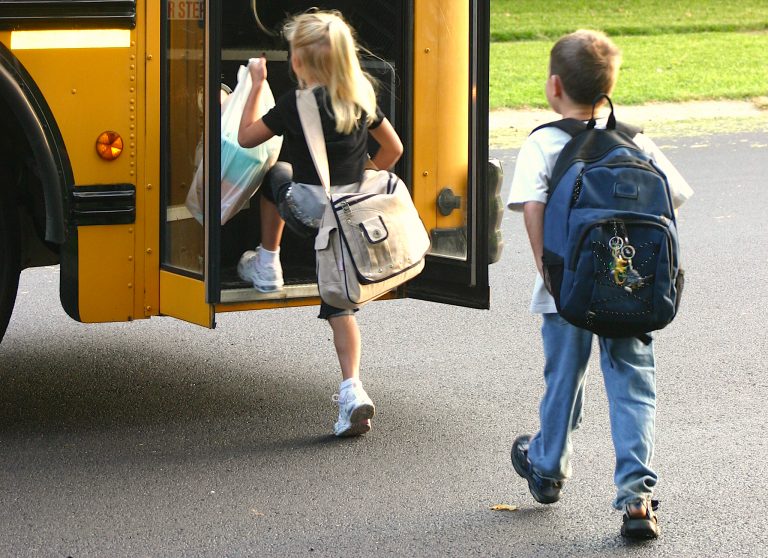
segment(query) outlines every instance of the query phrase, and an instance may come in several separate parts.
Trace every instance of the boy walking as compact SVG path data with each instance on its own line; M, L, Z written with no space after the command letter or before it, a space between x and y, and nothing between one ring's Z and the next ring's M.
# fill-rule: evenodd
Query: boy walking
M542 276L544 213L549 183L557 158L572 136L556 127L544 127L532 133L521 148L513 178L508 203L510 209L522 212L538 272L530 311L542 314L542 335L545 360L545 393L540 405L540 428L534 436L522 435L515 440L512 449L512 463L518 474L527 480L530 492L538 502L548 504L558 501L565 481L571 474L571 434L580 424L586 373L594 334L571 324L558 315L553 297L546 290ZM631 538L656 538L659 532L652 495L658 476L651 466L654 444L654 430L656 399L653 341L646 343L635 337L619 338L598 337L601 366L610 407L610 423L616 458L614 479L618 491L612 505L624 512L621 534ZM616 82L620 60L619 50L608 37L599 32L580 30L560 38L551 50L548 79L545 88L547 100L553 110L565 118L574 118L586 122L592 116L594 100L601 94L610 94ZM668 178L674 207L678 207L693 193L687 183L650 139L638 133L632 140L650 156ZM604 119L598 119L597 128L606 126Z

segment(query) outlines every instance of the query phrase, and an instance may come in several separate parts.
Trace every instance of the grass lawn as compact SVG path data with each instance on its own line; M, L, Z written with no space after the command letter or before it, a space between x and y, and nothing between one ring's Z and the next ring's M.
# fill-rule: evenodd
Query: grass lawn
M555 39L561 35L585 27L602 30L610 35L651 35L689 32L763 30L768 29L768 1L763 0L496 0L491 0L491 40L496 41L509 41L533 39Z
M618 104L635 104L657 101L678 101L721 98L730 99L744 99L768 95L768 32L740 33L718 32L611 37L623 52L623 62L613 97ZM548 56L553 40L526 41L491 44L490 75L490 105L492 109L504 107L547 107L543 89L547 73ZM768 2L762 0L763 11L768 12ZM497 0L491 6L508 2ZM699 2L705 6L716 2ZM656 1L648 1L648 5L656 5ZM619 7L630 2L618 2ZM534 3L520 0L520 4Z

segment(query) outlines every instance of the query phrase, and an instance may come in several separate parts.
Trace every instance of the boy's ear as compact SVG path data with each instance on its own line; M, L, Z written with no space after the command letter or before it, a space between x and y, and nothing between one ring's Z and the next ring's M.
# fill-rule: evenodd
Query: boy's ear
M560 76L556 74L550 75L552 91L556 98L562 97L563 91L563 85Z

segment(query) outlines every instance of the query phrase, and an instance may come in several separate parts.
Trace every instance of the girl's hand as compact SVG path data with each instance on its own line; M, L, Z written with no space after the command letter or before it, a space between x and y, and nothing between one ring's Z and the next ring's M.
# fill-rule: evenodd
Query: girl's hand
M249 59L247 67L250 73L253 84L260 84L267 79L266 59L263 57Z
M238 129L238 143L243 147L252 147L260 145L275 135L257 114L257 110L264 83L267 77L266 60L263 55L262 57L249 59L247 67L252 80L252 87L244 106Z

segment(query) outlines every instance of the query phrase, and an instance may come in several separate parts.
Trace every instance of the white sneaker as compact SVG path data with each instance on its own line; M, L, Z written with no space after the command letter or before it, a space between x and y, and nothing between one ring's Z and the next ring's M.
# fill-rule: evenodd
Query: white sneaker
M264 266L260 264L259 247L255 251L251 250L244 252L240 259L237 267L237 271L240 278L244 280L252 283L255 289L261 292L275 292L281 290L284 285L282 270L279 262L274 266Z
M370 419L375 415L375 408L373 402L361 386L356 386L342 390L340 394L334 394L333 399L339 406L339 414L337 422L334 425L334 434L339 437L357 436L368 432L371 428Z

